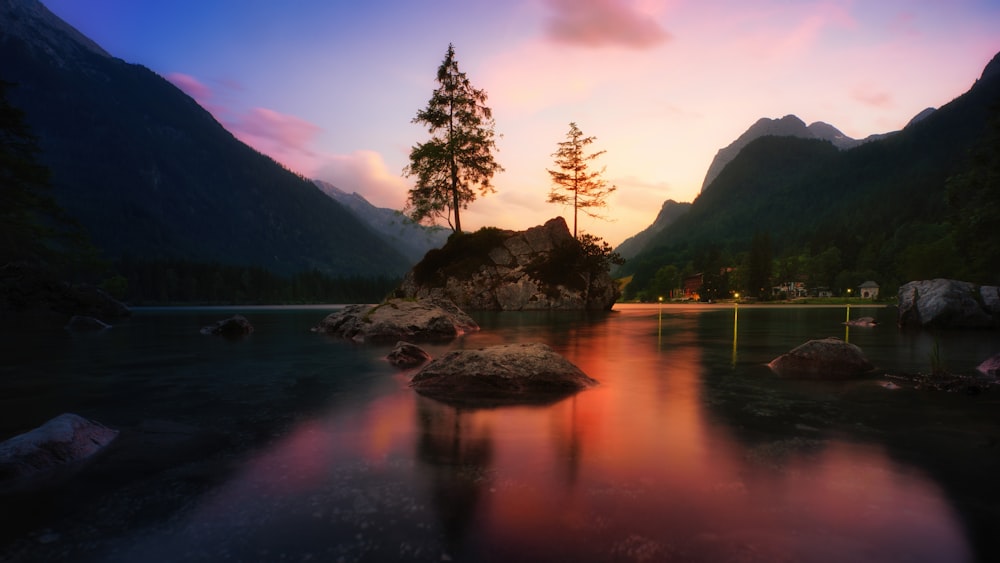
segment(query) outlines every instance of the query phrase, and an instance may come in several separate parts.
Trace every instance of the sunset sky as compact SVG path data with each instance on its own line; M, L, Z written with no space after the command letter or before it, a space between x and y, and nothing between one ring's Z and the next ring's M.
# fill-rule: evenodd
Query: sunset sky
M607 210L613 221L582 219L580 227L616 245L651 224L664 200L693 201L713 156L760 118L795 114L807 123L824 120L855 139L900 128L925 107L939 107L968 90L1000 47L1000 3L995 0L770 0L752 1L698 0L283 0L42 0L47 7L117 57L152 68L195 98L237 137L307 177L324 179L381 207L402 208L412 180L402 176L411 146L428 139L426 128L410 122L435 89L434 75L450 42L473 85L487 91L500 138L497 160L507 170L493 179L498 192L476 201L462 215L463 227L527 228L560 214L571 220L572 210L546 202L553 154L572 122L597 139L592 149L608 151L598 162L606 167L605 178L619 187Z

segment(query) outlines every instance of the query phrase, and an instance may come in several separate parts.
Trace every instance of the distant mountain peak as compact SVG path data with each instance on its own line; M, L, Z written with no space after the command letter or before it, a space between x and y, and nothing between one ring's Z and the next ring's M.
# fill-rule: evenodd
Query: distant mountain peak
M84 51L104 57L113 58L103 48L54 14L38 0L0 0L0 40L6 41L9 36L19 39L33 48L41 51L61 64L65 64L67 55L72 56Z
M928 107L923 110L916 115L908 122L904 128L908 128L913 125L923 120L932 114L937 110L932 107Z
M668 227L689 210L692 203L680 203L672 199L668 199L663 204L654 222L647 228L622 242L615 250L623 257L628 259L645 250L648 242L656 237L656 235Z
M419 262L430 249L443 247L452 231L442 227L429 227L414 222L397 210L376 207L360 194L356 192L349 193L328 182L316 179L311 181L327 195L345 207L389 244L414 263Z
M979 80L985 80L1000 75L1000 52L998 52L985 67Z
M748 144L759 137L768 136L787 136L811 139L820 139L828 141L841 150L855 146L861 142L844 134L832 125L818 121L807 126L803 120L793 114L789 114L779 119L765 118L760 118L746 131L728 146L719 150L710 165L703 183L702 191L711 184L726 165Z

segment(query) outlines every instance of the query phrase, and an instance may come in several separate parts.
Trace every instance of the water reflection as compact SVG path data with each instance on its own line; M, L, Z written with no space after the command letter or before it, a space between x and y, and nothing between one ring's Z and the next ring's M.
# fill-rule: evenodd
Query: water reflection
M361 394L297 425L291 432L243 462L237 475L172 523L133 543L119 560L308 559L335 560L622 561L965 561L973 557L958 520L941 489L924 472L892 458L881 445L811 427L783 414L780 402L742 401L744 390L770 398L777 380L761 378L759 360L774 355L774 340L781 348L820 328L794 328L761 320L752 308L724 308L708 318L704 309L654 309L626 308L618 314L563 323L549 318L544 324L495 321L489 329L455 344L474 348L489 343L543 340L602 384L550 406L463 410L415 395L402 374L373 397ZM753 440L745 437L746 421L753 420ZM804 410L833 407L810 403Z
M851 319L850 312L850 304L846 304L846 316L844 324L844 342L850 342L850 323Z
M446 544L450 552L460 549L470 528L476 521L476 514L482 510L481 500L490 487L492 468L493 446L489 424L477 419L474 413L438 403L423 397L417 397L416 415L419 433L417 440L417 458L425 469L424 474L430 485L431 500L444 531Z
M731 367L735 368L737 363L738 355L738 325L739 307L738 303L734 303L733 310L733 333L732 348Z

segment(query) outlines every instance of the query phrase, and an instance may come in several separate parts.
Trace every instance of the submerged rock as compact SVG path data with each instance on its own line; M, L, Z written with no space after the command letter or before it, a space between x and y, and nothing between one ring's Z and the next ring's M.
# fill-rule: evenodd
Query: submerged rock
M411 387L423 395L451 404L462 406L485 407L512 404L541 404L553 402L586 388L594 386L599 383L585 374L576 366L543 343L494 346L482 349L453 351L422 368L411 380Z
M70 320L65 327L68 330L76 332L97 331L101 331L111 327L109 325L98 319L92 317L80 315L75 315Z
M71 413L65 413L50 420L37 428L0 443L0 488L13 487L19 483L32 478L46 475L55 470L89 458L104 448L118 435L118 431L110 429L98 423Z
M861 327L875 327L878 323L874 318L869 316L865 316L850 320L842 324L850 326Z
M254 329L248 320L243 315L235 315L227 319L219 321L214 324L202 328L200 332L207 335L220 335L230 337L235 337L247 335L253 333Z
M387 356L388 361L396 367L405 368L415 367L425 363L431 359L431 355L418 346L409 342L399 341Z
M452 302L446 299L390 299L378 305L351 305L324 318L312 331L334 335L360 342L370 341L381 342L396 340L418 341L448 340L463 334L479 330L478 324Z
M811 340L780 356L767 365L781 376L827 378L847 378L859 376L871 371L874 367L857 346L836 338L830 338Z
M946 279L933 280L913 281L902 285L898 292L898 324L902 327L909 326L947 328L1000 328L1000 287L992 286L979 286L970 282Z

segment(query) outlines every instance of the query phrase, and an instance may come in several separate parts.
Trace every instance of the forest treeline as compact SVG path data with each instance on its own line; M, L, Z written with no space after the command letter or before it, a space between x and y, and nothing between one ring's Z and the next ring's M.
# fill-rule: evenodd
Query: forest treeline
M278 275L260 267L231 265L178 260L144 261L125 258L114 266L114 274L103 281L102 286L111 295L132 305L204 304L209 305L255 304L352 303L379 303L399 285L401 279L389 277L332 277L315 270L303 272L288 276Z

